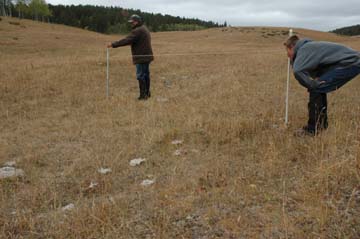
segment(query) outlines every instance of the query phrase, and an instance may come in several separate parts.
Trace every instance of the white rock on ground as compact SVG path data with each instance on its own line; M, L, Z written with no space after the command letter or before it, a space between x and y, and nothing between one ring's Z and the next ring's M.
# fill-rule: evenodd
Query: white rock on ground
M179 145L183 143L183 140L173 140L171 143L174 145Z
M148 180L143 180L141 184L143 186L149 186L155 183L155 180L150 180L146 179Z
M146 161L146 159L144 158L137 158L130 161L130 166L134 167L139 165Z
M4 168L0 168L0 179L10 178L17 177L23 177L24 175L24 171L21 169L17 169L13 167L2 167Z
M69 211L74 209L75 207L75 205L71 203L72 204L68 204L68 205L63 207L62 210L63 211Z
M96 188L94 187L98 186L98 183L96 182L91 182L88 188L91 189Z
M174 156L181 156L182 155L182 151L183 150L179 149L174 152Z
M113 171L109 168L102 168L98 169L98 172L101 174L105 175L112 172Z

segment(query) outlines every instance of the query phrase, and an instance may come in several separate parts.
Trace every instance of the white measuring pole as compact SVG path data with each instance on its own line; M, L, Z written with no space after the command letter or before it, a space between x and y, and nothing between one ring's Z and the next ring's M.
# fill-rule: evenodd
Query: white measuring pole
M107 48L107 64L106 79L106 95L108 99L109 96L109 48Z
M285 118L285 125L288 125L288 119L289 103L289 92L290 76L290 66L291 68L290 61L290 57L288 60L287 80L286 95L286 101ZM293 31L291 28L289 31L289 36L292 36L293 35Z

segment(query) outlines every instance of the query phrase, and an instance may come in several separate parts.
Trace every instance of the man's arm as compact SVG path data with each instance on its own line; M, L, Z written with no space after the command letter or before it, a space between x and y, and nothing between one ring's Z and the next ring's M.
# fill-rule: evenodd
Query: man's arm
M115 48L123 46L130 45L135 42L136 42L136 41L138 37L136 33L135 32L131 32L127 37L123 39L112 43L111 45L114 49Z
M296 58L293 67L294 75L297 81L303 86L310 90L316 89L319 85L324 83L312 78L309 73L310 71L315 70L318 66L319 68L319 57L315 55L315 51L308 51L304 53L299 53Z
M314 90L315 89L324 82L321 82L316 79L312 79L309 74L308 72L304 71L294 71L294 75L296 79L301 85L310 90Z

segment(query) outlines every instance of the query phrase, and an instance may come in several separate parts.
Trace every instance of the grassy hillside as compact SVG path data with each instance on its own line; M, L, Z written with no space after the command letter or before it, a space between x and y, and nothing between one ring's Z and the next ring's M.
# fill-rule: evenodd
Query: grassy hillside
M217 29L195 32L152 33L156 61L151 65L152 77L152 98L145 102L136 101L138 90L129 48L111 49L110 83L112 97L105 99L106 43L118 39L122 36L107 36L68 27L3 18L0 22L0 166L9 161L16 161L16 167L24 170L26 177L9 180L0 180L0 238L286 238L360 238L360 81L359 77L329 97L330 129L320 136L313 138L295 138L292 133L306 122L307 92L291 79L290 124L287 129L283 125L287 59L282 44L287 28L237 28ZM296 29L301 36L344 43L356 49L360 50L360 39L338 36L334 34ZM148 160L137 168L129 166L130 160L140 157ZM153 185L146 187L140 185L144 179L156 180ZM97 171L101 168L111 168L111 173L103 175ZM73 203L75 208L64 212L62 208ZM182 53L211 53L215 54L182 55ZM183 144L173 145L172 140L182 140ZM168 53L179 53L175 57Z

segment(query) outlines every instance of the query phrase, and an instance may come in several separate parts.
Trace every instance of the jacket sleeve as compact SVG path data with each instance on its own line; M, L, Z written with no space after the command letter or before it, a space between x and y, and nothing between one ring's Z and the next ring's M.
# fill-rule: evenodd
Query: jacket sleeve
M133 32L130 33L127 37L123 39L112 43L112 47L115 48L123 46L130 45L137 41L138 35L139 34L135 34L137 33L133 31Z
M320 82L314 79L310 76L310 72L318 67L320 63L319 62L319 57L314 54L314 52L309 52L309 51L305 53L307 54L298 54L296 58L294 63L293 68L294 75L297 81L303 86L310 90L313 90L317 88L320 84Z
M310 90L313 90L317 88L321 83L317 80L312 79L309 74L309 73L304 70L302 71L294 71L294 75L296 79L301 85Z

